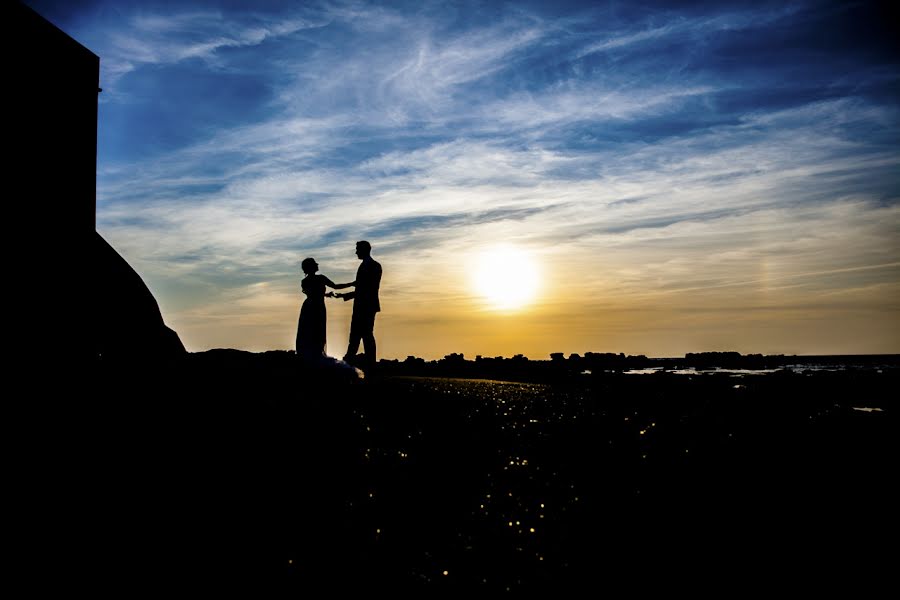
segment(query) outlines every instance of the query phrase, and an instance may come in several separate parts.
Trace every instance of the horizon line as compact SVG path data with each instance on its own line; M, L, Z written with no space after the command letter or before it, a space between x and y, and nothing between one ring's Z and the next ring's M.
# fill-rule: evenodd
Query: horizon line
M729 350L708 350L710 351L688 352L681 356L653 356L642 354L627 354L620 352L605 352L587 351L583 353L569 353L563 360L568 360L574 355L584 359L587 354L607 356L622 356L626 358L667 359L683 359L691 355L736 354L743 358L750 357L795 357L802 358L825 357L900 357L900 353L852 353L822 354L793 354L745 353ZM443 360L452 355L460 355L464 360L473 361L478 358L487 359L511 359L517 356L521 356L530 361L537 361L542 360L551 361L554 353L548 354L548 358L531 358L522 354L517 354L510 356L488 356L480 354L474 355L474 358L466 358L464 353L452 352L440 358L432 359L427 359L413 355L409 355L403 358L381 358L377 360L397 360L401 361L411 358L421 358L426 361L438 361ZM262 354L273 352L295 353L295 349L273 349L257 351L234 348L211 348L206 350L194 351L188 351L187 354L199 354L216 351L232 351L256 354Z

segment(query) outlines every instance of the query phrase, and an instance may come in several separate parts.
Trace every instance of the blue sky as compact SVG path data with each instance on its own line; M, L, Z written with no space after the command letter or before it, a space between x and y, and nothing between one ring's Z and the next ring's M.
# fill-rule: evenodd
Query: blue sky
M256 350L291 347L299 304L299 261L312 255L333 280L351 280L355 271L354 241L369 238L386 270L378 334L385 357L526 353L544 359L550 352L619 351L660 356L707 350L786 353L900 352L900 151L898 46L885 8L862 2L390 2L33 2L27 3L102 58L98 140L98 229L144 277L188 348L232 347ZM540 270L541 290L527 311L498 315L472 286L469 272L497 242L526 251ZM341 356L349 319L348 306L329 303L329 353Z

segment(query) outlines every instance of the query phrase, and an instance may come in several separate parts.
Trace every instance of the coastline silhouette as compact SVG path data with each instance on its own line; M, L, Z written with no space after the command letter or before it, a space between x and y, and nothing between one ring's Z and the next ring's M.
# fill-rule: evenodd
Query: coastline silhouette
M371 244L367 241L363 240L356 243L356 255L362 261L357 271L356 280L342 287L354 286L356 291L335 295L335 297L354 301L348 347L344 360L352 364L360 361L364 371L370 373L374 370L377 361L374 328L376 315L381 309L378 295L382 276L382 266L371 257ZM361 340L364 347L364 357L362 361L357 358L357 354Z
M132 416L122 429L103 426L96 464L105 465L89 533L108 540L116 575L164 590L186 582L204 595L243 586L257 595L282 598L336 583L350 592L504 592L578 593L601 578L611 586L628 585L654 572L664 590L673 580L700 587L755 580L765 584L833 582L839 577L866 582L890 575L889 554L880 551L896 495L886 474L895 471L892 390L900 376L900 357L885 357L854 369L736 375L711 371L691 377L667 371L637 376L597 368L588 376L565 360L504 360L533 376L550 369L564 372L539 384L489 380L491 362L470 360L475 371L432 371L426 364L397 378L384 362L378 377L362 386L333 380L326 369L298 373L296 356L280 350L261 353L219 350L196 353L141 386L149 402L121 402L133 373L105 364L100 391L117 414ZM101 500L124 489L120 513ZM108 462L111 448L128 460L128 469ZM772 566L760 571L760 546ZM803 571L795 569L797 554L809 561ZM159 549L167 553L167 563L159 567ZM599 365L613 356L590 356ZM443 362L462 363L462 354Z

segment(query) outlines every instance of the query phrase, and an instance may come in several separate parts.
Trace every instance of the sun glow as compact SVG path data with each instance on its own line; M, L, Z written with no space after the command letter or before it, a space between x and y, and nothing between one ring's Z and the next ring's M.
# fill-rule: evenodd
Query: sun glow
M516 310L530 303L535 297L538 286L538 270L535 262L526 252L513 247L503 246L488 249L479 254L476 259L473 280L476 293L483 297L493 310Z

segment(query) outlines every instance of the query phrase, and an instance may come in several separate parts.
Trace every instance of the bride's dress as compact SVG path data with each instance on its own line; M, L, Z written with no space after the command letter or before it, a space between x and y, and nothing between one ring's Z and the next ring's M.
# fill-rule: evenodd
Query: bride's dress
M301 282L301 288L306 296L300 310L296 340L296 354L308 366L333 371L342 375L363 379L362 371L344 361L325 355L327 314L325 304L326 278L322 275L314 274L306 276Z

